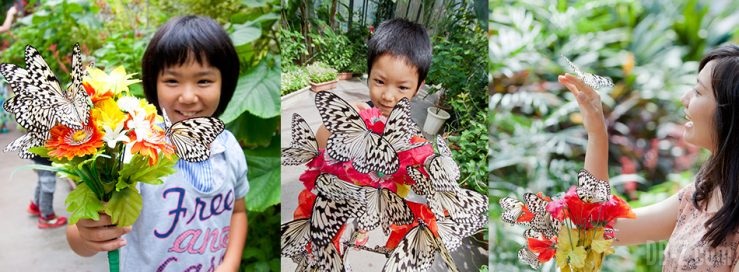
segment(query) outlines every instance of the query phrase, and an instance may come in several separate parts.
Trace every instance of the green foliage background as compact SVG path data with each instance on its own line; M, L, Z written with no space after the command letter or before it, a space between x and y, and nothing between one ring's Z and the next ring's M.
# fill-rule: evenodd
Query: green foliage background
M220 117L234 134L243 148L247 159L250 190L246 197L249 221L249 233L240 271L279 271L279 230L279 119L280 115L279 88L280 65L276 31L280 7L278 0L179 1L160 0L144 1L125 0L109 1L93 1L81 0L31 2L26 9L27 15L16 22L11 32L0 35L4 49L0 62L23 64L23 52L25 45L29 44L37 48L63 83L68 82L69 78L71 49L74 43L80 43L87 62L92 61L100 68L108 70L123 64L127 72L140 74L141 58L150 38L158 26L174 16L194 14L211 16L224 26L230 35L239 54L241 65L241 73L235 94L227 109ZM132 87L132 92L142 95L141 84ZM13 2L5 1L4 5L7 9Z

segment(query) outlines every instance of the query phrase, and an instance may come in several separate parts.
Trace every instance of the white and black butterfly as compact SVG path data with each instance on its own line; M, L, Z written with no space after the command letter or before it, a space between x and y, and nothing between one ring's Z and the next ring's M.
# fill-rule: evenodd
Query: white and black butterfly
M89 98L81 83L83 74L82 58L78 43L73 47L72 70L72 83L65 92L58 80L51 71L48 65L38 51L30 45L26 46L25 53L26 70L12 64L0 64L0 71L9 83L15 95L4 102L3 107L7 112L15 115L17 123L29 132L12 142L6 147L5 151L18 150L21 158L30 158L35 156L27 150L31 147L42 145L48 137L50 128L58 123L74 129L80 129L87 124L91 107Z
M437 228L439 236L448 250L451 251L455 251L462 243L462 239L473 234L482 228L487 222L487 214L480 214L479 216L466 218L459 220L454 220L449 217L437 221Z
M614 86L613 82L610 78L596 75L589 73L584 73L567 58L562 55L562 57L573 71L574 71L578 78L580 78L587 85L596 90L604 88L612 87Z
M343 261L332 243L322 246L311 245L311 254L305 249L309 242L310 226L309 219L305 218L291 221L281 225L282 255L290 258L298 264L296 271L329 271L344 272Z
M458 187L449 191L441 191L437 190L431 180L417 169L411 166L407 167L408 175L416 182L411 187L415 193L426 196L430 208L435 215L437 220L442 220L445 216L445 209L454 220L458 220L469 217L475 217L482 213L487 213L488 203L488 197L471 190L463 189Z
M365 187L342 181L333 175L327 174L322 174L317 178L316 185L317 196L313 209L313 214L311 218L311 227L314 231L311 234L311 238L314 243L320 246L330 243L340 228L346 223L349 218L356 218L366 213L368 207Z
M324 125L331 134L328 139L326 151L331 158L340 162L351 161L354 168L361 173L378 172L385 174L395 173L399 167L397 152L408 150L423 144L424 143L411 144L410 140L416 128L410 117L410 101L405 98L400 100L391 112L385 126L383 134L379 135L369 130L364 121L355 109L344 100L330 92L318 92L315 99L316 106L321 116Z
M561 224L561 222L555 219L546 209L548 202L537 195L532 193L525 193L523 196L529 210L534 214L534 218L529 222L529 226L534 230L543 234L549 237L555 236L559 231Z
M499 200L499 204L503 209L503 213L501 219L505 222L511 224L521 224L525 225L525 222L517 222L518 219L523 212L524 203L517 199L510 197L504 197Z
M450 271L459 271L448 250L441 239L435 235L423 221L419 219L419 224L407 233L390 255L382 271L426 271L432 266L437 250L441 255L442 259L447 265Z
M303 164L313 159L319 154L315 135L304 119L299 114L295 113L293 115L291 128L292 142L290 148L282 148L282 165L298 165Z
M296 219L281 225L281 255L288 257L292 257L304 254L307 246L309 242L310 226L308 217L301 219Z
M578 186L576 190L578 197L583 201L589 203L596 203L603 202L607 201L610 197L611 193L610 185L608 181L600 180L594 177L591 173L584 169L582 169L578 174Z
M165 125L166 134L171 143L174 145L176 154L181 158L189 162L198 162L206 160L210 157L210 145L220 133L224 130L225 126L223 122L217 118L213 117L196 117L182 120L172 124L167 116L166 111L162 109Z
M457 181L461 175L457 163L453 160L451 151L444 140L441 136L437 136L437 147L440 153L429 156L424 164L434 185L434 188L439 191L450 191L459 187Z
M411 224L413 221L413 215L410 209L404 200L395 193L386 188L361 187L364 189L366 197L366 208L363 214L357 218L357 229L369 231L381 226L385 235L390 234L390 224L401 225Z
M538 260L538 256L526 247L524 247L519 250L518 255L519 260L520 260L525 263L530 265L531 268L536 270L537 269L541 266L541 264Z

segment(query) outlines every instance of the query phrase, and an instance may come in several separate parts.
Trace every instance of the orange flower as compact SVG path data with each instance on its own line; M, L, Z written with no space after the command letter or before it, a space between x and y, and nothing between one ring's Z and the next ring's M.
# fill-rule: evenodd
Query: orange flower
M55 125L50 131L50 137L45 146L50 150L49 155L59 159L64 158L70 160L78 156L80 157L96 153L97 149L101 147L104 143L102 139L102 135L97 128L92 117L90 117L87 125L81 129L75 130L62 125Z
M143 114L136 114L129 120L127 122L126 126L131 129L130 139L132 144L131 149L131 154L139 154L149 158L149 165L154 165L158 160L160 151L166 156L174 154L174 150L172 146L165 141L165 132L160 128L154 125L155 113L147 116Z
M113 98L114 95L112 91L109 90L105 91L99 91L95 90L89 82L85 81L82 83L88 95L91 99L93 104L97 105L99 101L101 101L109 98Z

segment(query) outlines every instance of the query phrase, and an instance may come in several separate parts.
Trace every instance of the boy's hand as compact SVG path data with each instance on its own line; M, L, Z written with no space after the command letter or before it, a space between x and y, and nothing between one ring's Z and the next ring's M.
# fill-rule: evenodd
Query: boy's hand
M580 79L573 75L568 74L558 76L559 82L568 88L569 91L575 96L583 118L583 124L588 134L606 132L606 128L602 105L599 94L587 85Z
M100 219L96 221L89 219L80 219L76 224L81 239L85 247L90 250L95 252L106 251L112 251L126 245L126 241L121 236L131 231L131 227L118 227L112 224L110 216L104 214L100 214Z

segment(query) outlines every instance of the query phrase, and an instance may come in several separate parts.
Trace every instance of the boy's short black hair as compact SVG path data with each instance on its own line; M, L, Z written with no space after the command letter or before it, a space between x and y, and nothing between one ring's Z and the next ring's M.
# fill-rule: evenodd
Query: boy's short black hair
M157 78L165 68L182 65L192 58L199 64L203 65L208 64L220 70L222 83L219 104L213 115L217 117L224 112L234 93L238 79L240 65L238 56L230 38L223 28L215 21L207 17L189 15L171 19L157 30L147 47L142 60L142 81L145 95L148 101L156 106L161 114L157 93Z
M429 71L432 59L432 48L430 40L426 31L422 25L405 20L401 18L394 18L381 23L376 30L368 43L368 74L370 74L374 61L381 56L385 54L389 54L394 57L401 57L410 65L416 67L418 74L418 88L425 79Z

